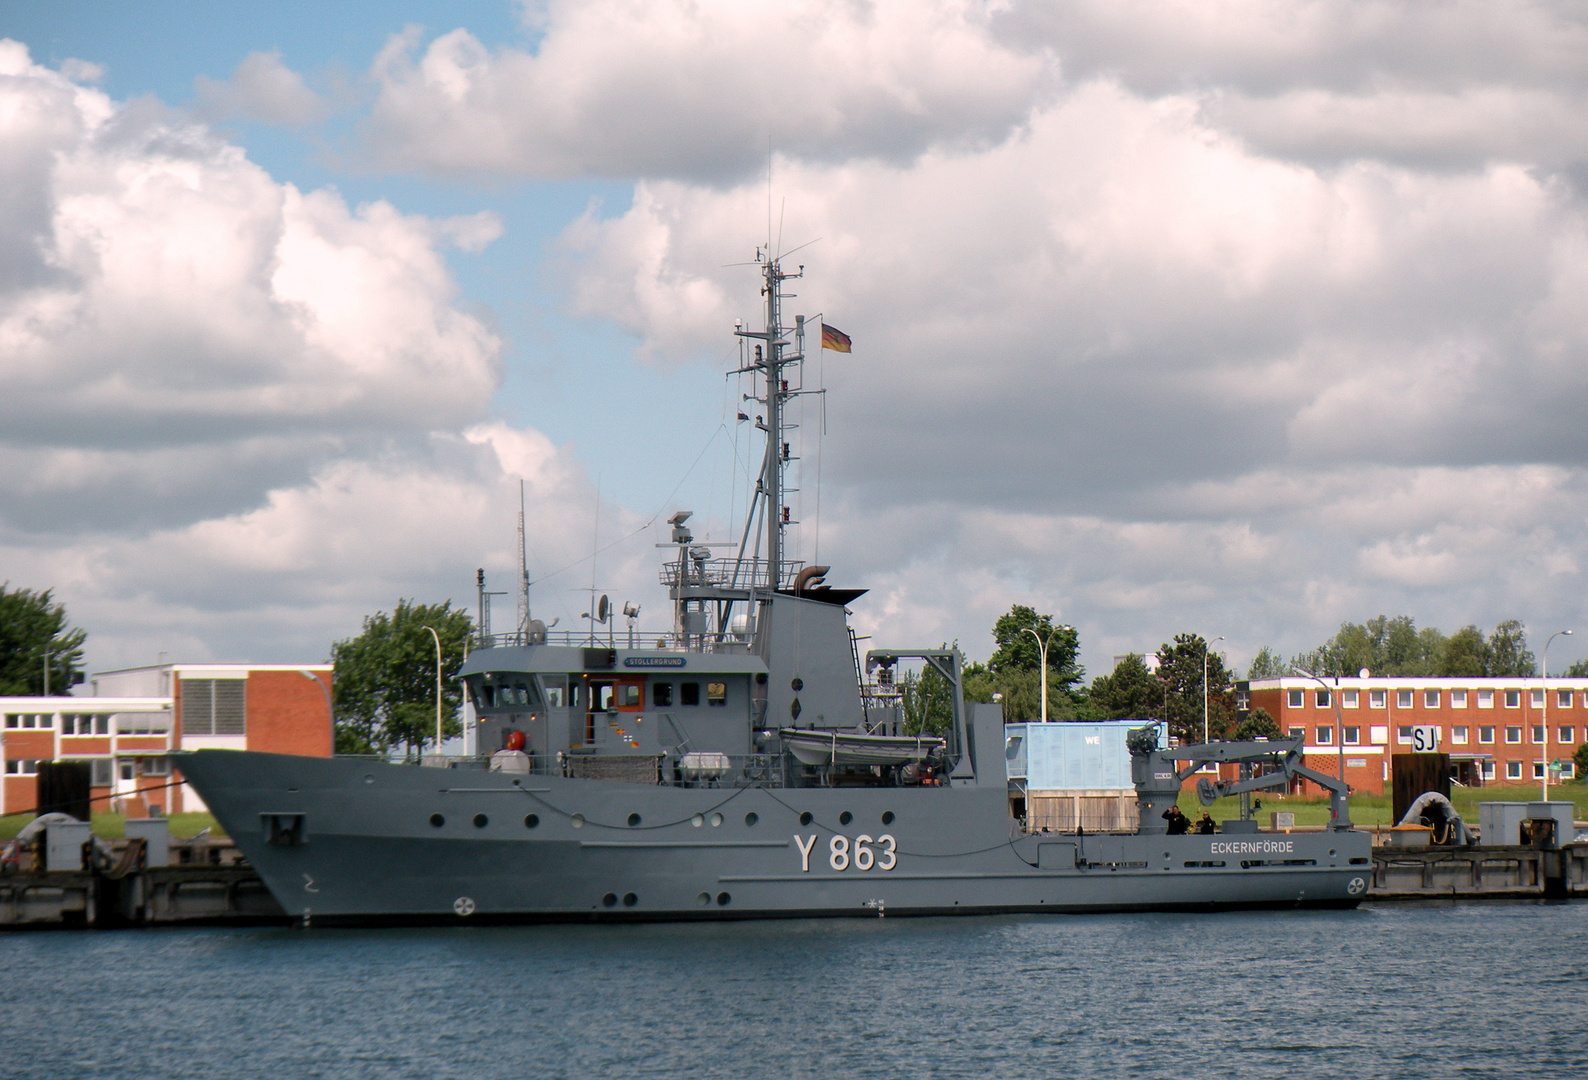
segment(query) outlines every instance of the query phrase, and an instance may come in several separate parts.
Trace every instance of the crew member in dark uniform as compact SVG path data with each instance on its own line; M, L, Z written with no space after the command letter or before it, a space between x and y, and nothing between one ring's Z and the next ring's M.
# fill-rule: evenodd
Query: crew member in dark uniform
M1187 833L1190 825L1190 821L1177 806L1172 806L1161 815L1168 823L1167 831L1169 835L1183 835Z
M1212 834L1216 832L1216 827L1208 811L1203 811L1201 818L1196 822L1195 832L1199 834Z

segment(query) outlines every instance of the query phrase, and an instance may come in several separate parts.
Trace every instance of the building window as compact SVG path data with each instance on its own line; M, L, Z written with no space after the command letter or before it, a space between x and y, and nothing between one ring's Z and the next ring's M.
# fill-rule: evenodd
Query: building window
M1543 709L1545 702L1545 691L1541 688L1535 688L1530 691L1530 707L1537 709Z
M62 734L83 736L92 735L105 735L109 733L110 714L62 714Z
M1360 742L1360 731L1359 727L1353 726L1346 726L1342 728L1344 745L1358 745Z
M113 781L113 760L109 758L90 759L90 787L109 788Z
M1482 778L1486 781L1491 781L1495 779L1495 769L1494 762L1490 761L1485 761L1481 763L1481 772Z
M1342 706L1345 708L1357 708L1359 704L1359 692L1355 689L1346 689L1342 691Z
M245 713L246 679L182 679L180 684L182 728L184 736L229 735L246 735L246 717Z
M1316 745L1329 745L1333 742L1332 735L1332 726L1319 726L1316 730Z
M53 727L53 714L45 714L27 713L25 714L6 714L5 724L7 728L34 729L49 729Z
M1467 708L1467 690L1450 690L1450 706L1453 708Z
M726 683L720 682L709 682L707 686L707 700L708 706L725 706L727 694Z
M1477 693L1477 707L1481 709L1493 708L1493 695L1494 693L1492 689L1480 689Z
M144 776L163 777L171 774L170 758L162 756L142 759L140 763L140 771Z
M1369 708L1381 709L1385 707L1386 695L1384 689L1372 689L1369 695Z
M1559 775L1562 780L1569 780L1575 778L1575 769L1573 760L1568 759L1562 761L1561 770Z
M1506 764L1506 775L1507 779L1521 779L1521 763L1517 761L1508 761Z
M1532 742L1536 745L1545 743L1545 727L1541 725L1534 725L1532 728Z
M1508 689L1504 691L1504 707L1508 709L1516 708L1520 708L1520 691L1516 689Z
M1304 728L1300 727L1289 727L1289 738L1293 740L1304 738Z
M1246 691L1237 691L1236 696L1236 709L1242 711L1250 710L1250 694Z
M1440 692L1437 690L1424 690L1424 708L1431 709L1436 709L1440 707Z
M135 773L135 760L122 760L118 764L118 769L121 781L134 781Z
M1331 706L1331 692L1326 689L1316 690L1315 697L1316 708L1327 708Z
M1521 741L1521 730L1520 726L1507 726L1505 729L1505 741L1509 744L1519 744Z
M1538 780L1544 779L1545 762L1534 762L1532 766L1533 779Z
M1572 691L1568 690L1561 690L1557 692L1557 708L1570 708L1572 704Z
M5 772L9 775L37 775L39 761L35 759L17 759L5 761Z
M1451 743L1465 745L1468 741L1468 728L1465 726L1452 726L1451 731Z
M1478 740L1480 744L1492 744L1495 740L1495 728L1492 726L1479 726L1478 731Z
M1396 693L1396 707L1400 709L1410 709L1413 705L1413 691L1409 689L1398 689Z
M1396 735L1396 743L1405 745L1411 742L1412 735L1411 726L1397 726Z
M1571 726L1563 726L1558 729L1558 738L1560 743L1568 744L1574 741L1574 728Z
M1302 708L1304 703L1303 699L1304 691L1300 689L1290 689L1287 693L1287 707L1292 708Z

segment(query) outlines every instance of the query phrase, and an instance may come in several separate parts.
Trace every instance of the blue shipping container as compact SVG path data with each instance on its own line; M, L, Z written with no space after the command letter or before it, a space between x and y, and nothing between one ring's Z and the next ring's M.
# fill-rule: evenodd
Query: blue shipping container
M1006 761L1010 779L1025 779L1028 791L1132 789L1130 753L1125 745L1128 732L1151 723L1142 719L1091 723L1006 724ZM1159 731L1160 745L1167 745L1161 725Z

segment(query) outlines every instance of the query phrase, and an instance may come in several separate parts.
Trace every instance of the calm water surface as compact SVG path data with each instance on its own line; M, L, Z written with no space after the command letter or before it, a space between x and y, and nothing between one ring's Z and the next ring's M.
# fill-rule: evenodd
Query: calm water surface
M355 931L246 929L0 934L0 997L6 1025L0 1072L6 1078L337 1077L1003 1077L1532 1077L1588 1076L1588 903L1368 906L1353 912L783 922Z

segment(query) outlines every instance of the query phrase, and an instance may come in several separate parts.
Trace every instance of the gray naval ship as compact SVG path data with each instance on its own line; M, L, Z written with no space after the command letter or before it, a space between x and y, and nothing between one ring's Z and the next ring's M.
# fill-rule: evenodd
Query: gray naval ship
M825 568L785 557L785 410L802 387L805 321L783 324L786 274L776 258L757 252L766 305L763 330L741 329L741 374L754 377L766 452L737 554L719 559L692 535L688 512L675 513L662 576L674 606L672 630L642 647L554 632L526 616L515 633L482 641L460 671L475 713L478 756L407 764L353 757L313 758L205 749L180 756L179 767L288 913L315 922L589 920L970 914L1356 905L1366 888L1371 839L1350 827L1343 783L1305 768L1299 740L1168 747L1147 721L1127 738L1136 801L1125 828L1057 830L1040 825L1008 768L1002 707L964 702L961 655L954 649L871 649L862 657L845 610L863 591L828 587ZM1264 832L1249 813L1249 792L1285 788L1297 776L1331 791L1332 819L1324 831ZM1237 763L1228 780L1199 779L1201 801L1241 794L1243 814L1212 835L1180 832L1165 816L1186 781L1210 764ZM943 737L904 731L898 671L908 664L932 669L947 685L949 723Z

